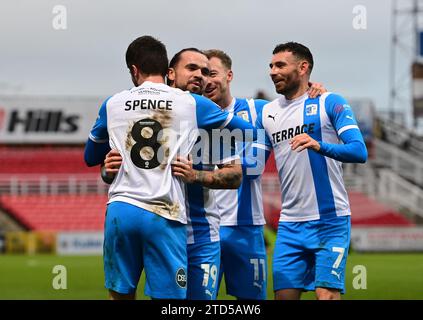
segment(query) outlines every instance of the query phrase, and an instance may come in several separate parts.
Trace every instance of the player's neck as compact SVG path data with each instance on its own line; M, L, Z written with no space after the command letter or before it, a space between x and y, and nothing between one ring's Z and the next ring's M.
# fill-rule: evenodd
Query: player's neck
M221 99L222 100L217 103L222 109L224 109L230 106L232 102L233 98L231 94L229 92L226 96Z
M149 76L141 77L138 80L138 86L142 85L143 83L147 81L155 83L164 83L165 81L163 76L159 75L147 75Z
M300 85L295 91L284 94L285 98L288 100L293 100L304 95L308 90L309 89L308 82L304 82L300 84Z
M231 105L233 98L231 94L229 87L228 89L222 98L215 102L221 109L225 109Z

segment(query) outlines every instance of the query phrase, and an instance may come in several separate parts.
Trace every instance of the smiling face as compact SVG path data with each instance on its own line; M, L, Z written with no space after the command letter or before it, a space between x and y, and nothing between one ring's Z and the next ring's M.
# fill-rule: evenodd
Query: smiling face
M300 61L289 51L283 51L277 53L273 55L271 62L269 65L271 69L270 71L270 75L273 82L276 90L279 94L288 95L288 96L294 92L298 89L301 83L301 75L305 74L301 65L304 61Z
M192 93L203 94L208 81L208 77L210 72L208 59L204 54L193 51L184 51L181 55L177 64L173 68L169 68L168 77L172 82L172 86L183 90L187 90Z
M222 105L228 95L230 95L229 91L229 87L231 80L232 82L233 75L232 71L225 67L220 59L216 57L212 57L209 59L210 69L210 74L209 81L206 87L204 95L222 107L226 107L226 105Z

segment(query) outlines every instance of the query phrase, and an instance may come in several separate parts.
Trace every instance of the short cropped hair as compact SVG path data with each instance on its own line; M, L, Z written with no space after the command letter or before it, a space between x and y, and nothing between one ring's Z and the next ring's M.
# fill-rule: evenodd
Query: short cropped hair
M309 64L309 73L310 75L313 68L314 62L312 54L310 50L305 46L299 43L295 42L288 42L286 43L277 45L273 51L273 54L278 54L276 53L287 51L292 53L296 58L306 60Z
M222 63L226 68L226 69L231 70L232 66L232 61L228 54L227 55L224 51L216 49L205 50L204 52L208 58L209 59L210 59L214 57L220 59Z
M126 63L132 74L132 70L131 66L134 65L143 73L147 75L159 75L166 76L168 68L168 60L166 47L162 42L150 36L143 36L134 40L128 47L126 54Z

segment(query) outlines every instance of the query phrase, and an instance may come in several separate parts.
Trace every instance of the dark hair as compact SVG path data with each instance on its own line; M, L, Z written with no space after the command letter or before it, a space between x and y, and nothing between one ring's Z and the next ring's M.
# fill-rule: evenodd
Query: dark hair
M178 63L182 54L183 53L189 51L196 52L202 54L206 56L204 52L196 48L192 47L193 48L186 48L181 50L174 55L170 61L169 66L169 68L174 68Z
M310 50L305 46L299 43L293 42L288 42L286 43L277 45L273 51L273 54L278 54L276 53L287 51L292 53L297 58L306 60L309 64L309 73L310 75L313 68L314 62L312 54Z
M128 47L126 54L126 63L132 74L132 70L131 66L134 65L143 73L147 75L159 75L166 76L168 67L168 60L166 48L164 44L158 40L150 36L143 36L134 40Z
M232 67L232 61L230 57L224 51L216 49L205 50L204 52L208 58L209 59L215 57L221 60L222 63L229 71Z

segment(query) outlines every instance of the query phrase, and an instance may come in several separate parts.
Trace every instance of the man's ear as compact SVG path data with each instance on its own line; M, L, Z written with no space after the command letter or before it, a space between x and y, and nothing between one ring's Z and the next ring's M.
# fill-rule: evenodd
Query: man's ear
M139 72L138 68L134 65L131 65L130 67L130 71L131 75L135 78L137 78Z
M310 66L309 62L305 60L301 61L299 66L300 74L303 75L307 74L308 71Z
M168 71L167 76L168 80L172 81L172 83L175 79L175 72L174 68L168 68Z
M233 80L233 74L232 70L229 70L227 74L227 81L230 82Z

